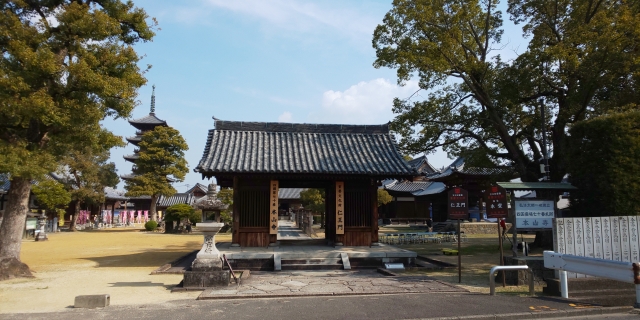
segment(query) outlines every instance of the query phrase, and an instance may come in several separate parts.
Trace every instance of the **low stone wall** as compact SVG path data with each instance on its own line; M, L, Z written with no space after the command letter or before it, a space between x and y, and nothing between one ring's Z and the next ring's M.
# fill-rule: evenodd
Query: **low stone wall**
M535 257L505 257L505 265L526 265L533 270L534 278L534 283L537 285L541 285L546 284L545 280L554 278L554 271L551 269L544 268L544 258L540 256ZM527 270L521 270L517 271L508 271L505 273L506 277L506 283L510 285L528 285L529 283L530 272ZM497 283L501 282L501 278L497 275L496 282Z
M466 223L462 223L460 227L461 227L461 231L468 235L471 234L496 234L497 236L498 231L497 227L497 223L491 222L468 222ZM508 231L511 227L511 222L506 224ZM453 227L456 228L456 223L452 223Z

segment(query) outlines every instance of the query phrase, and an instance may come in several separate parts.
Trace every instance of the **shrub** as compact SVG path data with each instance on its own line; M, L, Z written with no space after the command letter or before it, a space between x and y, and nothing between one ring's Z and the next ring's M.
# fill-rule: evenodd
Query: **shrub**
M153 231L157 229L158 223L155 221L152 220L145 223L145 229L148 231Z
M202 222L202 214L201 210L196 210L196 211L190 214L188 218L191 224L194 225L200 222Z
M631 112L615 113L598 117L573 125L570 131L571 135L568 141L569 160L567 164L570 174L570 182L579 189L571 192L571 209L574 216L640 215L640 174L640 125L640 110Z

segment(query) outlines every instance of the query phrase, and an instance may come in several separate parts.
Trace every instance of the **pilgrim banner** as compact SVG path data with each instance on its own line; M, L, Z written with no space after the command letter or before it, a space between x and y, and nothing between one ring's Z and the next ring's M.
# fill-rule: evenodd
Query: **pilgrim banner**
M279 184L277 180L272 180L270 183L270 209L269 222L270 220L269 227L270 225L269 232L271 234L278 234L278 195L279 189L278 191Z
M344 182L338 181L336 184L336 234L343 235L345 226L344 209Z

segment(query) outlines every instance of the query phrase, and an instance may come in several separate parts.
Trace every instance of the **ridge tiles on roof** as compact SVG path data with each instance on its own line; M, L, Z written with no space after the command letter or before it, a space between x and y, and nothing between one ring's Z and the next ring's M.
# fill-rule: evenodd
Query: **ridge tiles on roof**
M330 124L315 124L293 123L261 122L249 122L231 121L215 120L215 130L238 131L283 132L308 133L329 133L376 134L385 134L389 133L389 128L388 124L376 125L352 125Z

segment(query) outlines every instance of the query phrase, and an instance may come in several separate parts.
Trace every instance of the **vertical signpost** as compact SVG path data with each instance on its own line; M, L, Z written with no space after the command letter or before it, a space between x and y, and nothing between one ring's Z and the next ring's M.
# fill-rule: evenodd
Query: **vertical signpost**
M344 209L344 182L340 181L336 181L336 202L335 231L335 235L344 235L345 224ZM336 245L342 245L342 241L338 242L337 236L336 237Z
M501 230L501 219L505 219L508 215L507 194L504 188L497 186L491 186L485 193L485 198L487 202L486 208L487 218L497 218L498 233L500 254L500 265L504 265L503 240L503 235L506 231L506 225L504 226L505 230ZM503 287L506 286L505 274L502 272Z
M277 235L278 231L278 190L279 184L277 180L270 180L270 212L269 219L270 223L269 224L269 235Z
M458 265L459 283L461 283L461 256L460 233L460 223L462 219L466 219L468 216L468 192L464 189L456 187L451 189L448 193L448 218L454 220L458 220L457 231L458 253Z

